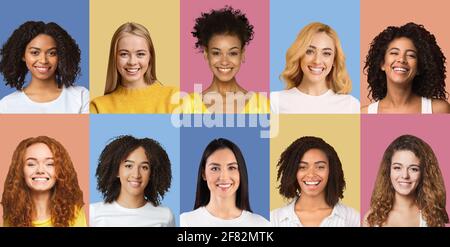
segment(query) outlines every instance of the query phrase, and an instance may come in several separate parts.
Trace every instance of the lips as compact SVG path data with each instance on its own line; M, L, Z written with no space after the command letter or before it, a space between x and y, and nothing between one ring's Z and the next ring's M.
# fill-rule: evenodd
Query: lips
M405 73L409 72L410 69L406 67L393 66L392 68L394 72L401 73Z
M126 68L124 69L127 73L128 74L133 75L137 74L140 69L141 68Z
M308 66L308 68L312 74L319 75L325 70L325 68L321 66L320 67L312 66Z
M220 190L225 191L226 191L231 188L232 184L233 183L221 183L216 185Z
M227 73L231 71L233 69L231 68L219 68L221 67L217 68L220 72L225 73Z
M129 185L133 188L139 188L142 182L138 181L128 181Z
M45 73L49 72L51 67L47 66L34 66L34 67L37 71L41 73Z
M46 177L32 177L32 181L40 182L44 182L49 181L50 178Z

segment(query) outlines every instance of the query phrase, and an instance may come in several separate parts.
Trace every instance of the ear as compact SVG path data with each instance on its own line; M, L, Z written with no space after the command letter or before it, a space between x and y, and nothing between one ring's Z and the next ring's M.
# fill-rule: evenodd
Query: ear
M383 71L385 71L384 65L384 61L383 60L380 64L380 69Z
M208 59L207 48L205 47L203 47L203 55L205 60L207 60Z
M245 49L242 49L242 63L245 63L245 59L246 57L245 53Z
M206 178L204 170L202 173L202 178L205 182L206 180Z

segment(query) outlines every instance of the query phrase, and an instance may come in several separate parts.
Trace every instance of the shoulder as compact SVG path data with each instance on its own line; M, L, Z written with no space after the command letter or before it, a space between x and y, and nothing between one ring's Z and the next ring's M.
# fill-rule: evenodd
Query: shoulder
M343 214L350 217L358 216L360 215L358 211L351 207L345 205L341 203L337 203L335 207L336 207L338 211L339 211Z
M199 208L192 211L182 213L180 216L180 226L183 227L191 226L195 222L204 218L203 209L202 211L203 206Z
M435 113L450 113L450 105L447 101L439 99L432 99L432 112Z
M165 206L160 206L162 205L155 207L149 203L147 204L149 204L153 207L154 207L153 211L154 210L158 213L162 215L173 217L173 213L171 209Z
M362 106L361 109L361 113L366 113L367 115L368 111L369 105L364 105L366 106Z
M21 91L14 91L14 92L7 95L3 97L0 101L1 102L7 102L16 100L22 98L24 93Z
M71 86L66 88L67 92L79 94L84 94L89 93L88 89L84 88L86 87L78 86Z
M269 221L262 216L258 214L249 212L250 211L244 211L247 215L249 223L250 222L256 226L267 226L269 223Z
M337 213L346 221L345 226L354 227L359 227L360 225L360 214L358 211L351 207L345 205L341 203L338 203L335 207L337 211Z
M288 217L289 216L289 212L291 208L291 205L289 204L282 207L278 208L275 209L270 212L271 221L273 220L278 221Z
M109 207L113 204L109 203L101 202L97 202L95 203L91 203L89 206L89 208L90 212L91 212L104 209L105 208Z

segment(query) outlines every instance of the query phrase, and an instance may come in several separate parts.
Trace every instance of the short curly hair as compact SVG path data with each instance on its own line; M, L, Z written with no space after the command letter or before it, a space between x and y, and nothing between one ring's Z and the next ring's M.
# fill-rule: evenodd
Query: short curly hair
M336 205L340 199L344 198L343 193L345 188L344 171L343 173L342 165L337 153L333 147L320 138L311 136L304 136L293 142L281 155L277 165L278 169L277 176L277 181L280 181L278 188L281 195L289 199L294 198L298 195L301 189L297 180L297 173L301 159L308 150L315 149L319 149L325 153L329 162L329 178L325 190L326 193L325 198L327 204L332 207Z
M49 206L51 217L52 225L58 227L67 226L71 226L74 222L77 216L78 211L81 210L84 204L83 199L83 194L78 183L77 174L70 157L63 145L54 139L46 136L39 136L25 139L20 142L14 152L6 179L1 203L3 207L3 218L7 225L12 227L33 226L32 221L32 217L35 212L31 198L31 194L24 177L25 154L29 146L39 143L45 144L51 151L53 155L56 177L56 183L52 189Z
M383 226L386 222L395 202L395 191L390 178L392 158L397 151L406 150L413 152L420 161L420 168L421 176L419 184L415 191L416 202L428 226L436 227L437 226L445 226L449 221L448 215L446 211L446 193L444 181L442 174L440 170L438 161L431 147L424 140L412 135L403 135L398 137L388 146L383 155L378 172L374 188L372 193L370 205L371 211L368 215L367 222L370 226Z
M377 36L372 41L364 66L364 72L367 76L369 93L368 97L376 101L383 99L387 93L387 81L385 72L381 70L381 65L384 61L385 54L390 43L395 39L403 37L410 39L413 43L417 50L418 60L418 70L420 73L415 76L412 83L412 92L420 96L433 99L439 99L446 100L448 94L445 89L446 69L445 63L446 58L437 43L434 35L424 28L424 26L411 22L399 27L393 26L389 26Z
M63 85L68 87L73 85L81 70L79 65L80 63L80 49L76 42L64 29L54 22L45 23L41 21L28 21L15 30L3 46L0 51L1 58L0 63L0 71L4 76L7 85L18 90L22 90L28 69L25 62L22 59L24 55L26 47L35 37L41 34L45 34L50 36L55 40L57 48L58 63L55 77L60 89Z
M231 35L236 35L241 42L241 48L249 44L253 37L254 32L253 27L244 13L237 9L236 10L229 6L225 6L224 8L217 10L212 10L207 13L201 13L201 17L198 17L195 21L195 25L192 34L197 40L194 47L201 49L207 48L210 40L214 35L226 34Z
M117 199L121 190L121 183L117 175L119 171L120 164L127 158L130 153L140 147L144 148L147 158L150 163L150 175L149 182L144 191L145 200L152 203L154 206L158 206L163 198L165 193L169 190L172 178L171 169L171 163L167 153L159 143L153 139L147 138L138 139L129 135L115 137L103 150L98 161L98 166L96 170L97 184L97 189L102 193L106 203L111 203Z

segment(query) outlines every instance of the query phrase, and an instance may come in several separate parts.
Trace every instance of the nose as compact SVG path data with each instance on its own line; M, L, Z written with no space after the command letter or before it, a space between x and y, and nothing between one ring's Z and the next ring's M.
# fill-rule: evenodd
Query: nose
M220 58L220 64L223 65L228 65L229 61L229 59L227 55L222 55Z
M132 171L132 176L135 178L140 178L141 176L141 172L138 166L134 166L133 170Z
M398 57L397 61L403 64L404 63L406 63L406 53L402 53L404 54L400 54Z
M134 65L136 62L136 56L132 54L129 56L129 57L128 61L127 61L129 65Z
M39 57L39 61L41 64L45 64L49 61L48 60L47 54L46 54L43 52L41 52Z
M311 166L310 166L307 171L307 174L306 175L310 177L312 177L316 175L315 170L316 172L315 167Z
M218 177L222 180L223 179L227 179L229 175L227 169L222 169L220 172L220 177Z
M408 169L402 169L402 178L407 179L409 178L409 173Z
M36 167L36 173L39 174L43 174L45 170L45 168L43 164L38 164Z

